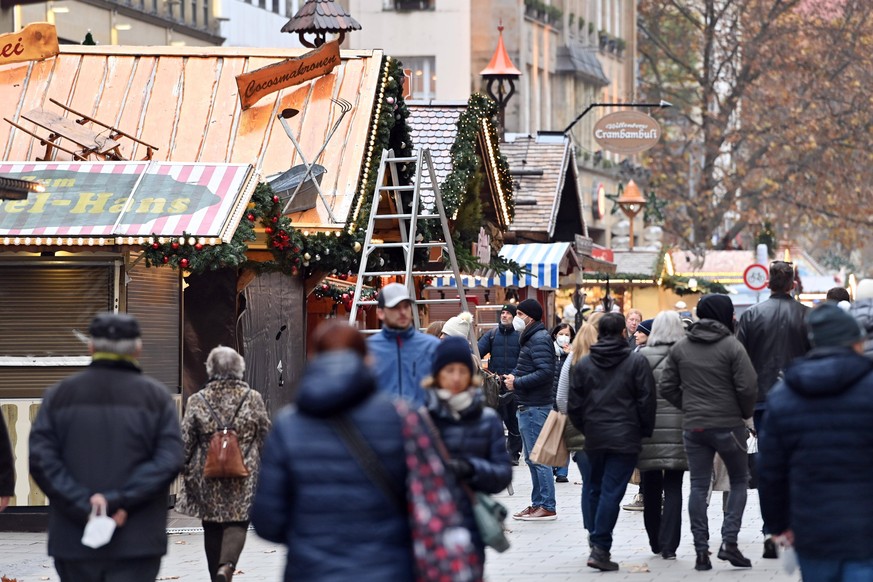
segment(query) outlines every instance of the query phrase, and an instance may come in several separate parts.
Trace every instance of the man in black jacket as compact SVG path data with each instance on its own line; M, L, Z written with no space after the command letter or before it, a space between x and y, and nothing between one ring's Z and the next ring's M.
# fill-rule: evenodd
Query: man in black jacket
M516 312L516 306L512 304L505 304L500 312L498 326L484 334L478 341L480 357L484 359L486 355L490 355L488 362L488 372L502 376L510 373L515 369L520 351L520 334L513 326L512 322ZM507 449L514 465L518 464L522 449L522 442L519 430L517 415L517 407L515 395L511 392L504 390L500 396L498 411L507 429Z
M8 505L13 494L14 496L15 482L14 458L7 428L4 420L0 417L0 511L3 511Z
M548 521L556 519L556 503L552 467L533 463L529 457L553 404L552 388L555 370L555 356L552 339L541 320L543 315L543 308L535 299L526 299L518 304L516 315L513 319L513 326L520 331L520 353L515 369L504 377L507 389L515 392L517 399L519 429L522 437L526 462L530 470L532 482L531 505L514 515L514 519L526 521Z
M591 352L577 363L571 376L567 418L585 435L585 452L590 462L591 478L583 483L583 509L586 513L584 523L593 524L590 534L591 553L587 565L606 572L617 570L619 565L611 560L612 535L618 516L621 501L641 450L641 438L653 436L656 411L656 392L653 374L645 357L632 351L627 342L625 317L619 313L608 313L599 321L598 340L591 348Z
M55 558L55 566L63 582L90 580L152 582L157 575L167 546L166 521L169 486L183 465L183 448L177 411L166 387L142 374L136 360L142 346L138 322L129 315L106 313L95 317L89 328L92 362L87 369L58 383L47 391L30 434L30 473L50 500L48 553ZM112 517L118 526L107 545L92 549L80 541L92 510Z
M759 430L766 407L767 395L779 378L781 372L791 360L805 355L811 348L805 321L810 309L792 298L790 293L795 283L795 272L791 263L775 260L770 267L768 286L772 292L768 299L748 309L741 315L738 325L737 338L745 347L757 374L758 390L754 416L755 431ZM765 531L763 558L778 558L775 545Z

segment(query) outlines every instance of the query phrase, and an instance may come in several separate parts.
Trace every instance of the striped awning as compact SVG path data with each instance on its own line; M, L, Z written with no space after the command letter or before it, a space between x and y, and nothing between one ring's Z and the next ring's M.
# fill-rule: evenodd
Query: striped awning
M226 164L154 162L41 162L0 163L0 175L41 182L45 192L30 194L26 200L10 201L0 204L0 245L44 245L125 244L141 244L146 237L173 237L185 234L204 239L202 244L216 244L230 240L254 190L256 178L253 168L246 164Z
M579 264L571 243L561 242L559 243L532 243L517 245L504 245L498 254L502 257L520 263L528 273L519 276L506 272L489 276L463 275L462 282L465 287L532 287L545 290L557 290L560 286L560 276L568 273ZM434 283L434 287L455 287L454 277L437 277Z

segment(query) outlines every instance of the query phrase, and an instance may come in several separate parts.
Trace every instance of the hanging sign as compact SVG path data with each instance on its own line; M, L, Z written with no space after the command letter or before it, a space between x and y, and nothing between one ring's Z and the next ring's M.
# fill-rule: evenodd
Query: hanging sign
M263 97L284 88L299 84L320 76L326 75L341 63L338 41L331 41L299 57L285 60L236 77L239 96L243 109L247 109Z
M35 23L27 26L19 32L0 35L0 65L17 62L41 60L59 55L59 48L57 34L55 26L47 23Z
M751 290L756 292L761 291L767 287L769 274L767 267L761 264L752 264L744 270L743 280L746 286Z
M648 115L637 111L619 111L607 115L600 119L594 126L594 139L603 149L616 153L628 155L640 153L649 149L659 142L661 130L657 121Z

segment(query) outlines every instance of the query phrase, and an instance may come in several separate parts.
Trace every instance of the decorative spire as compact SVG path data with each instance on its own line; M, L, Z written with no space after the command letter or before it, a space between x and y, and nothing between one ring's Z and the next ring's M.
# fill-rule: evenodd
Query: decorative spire
M521 76L521 71L516 68L512 62L505 48L502 35L504 28L501 21L498 27L499 37L497 47L488 66L481 71L480 75L487 77L492 76L512 77L517 78Z
M297 33L302 44L307 47L314 48L321 46L326 40L326 33L339 34L338 42L342 44L346 32L362 29L361 25L345 11L342 7L332 0L307 0L299 10L282 28L281 32ZM316 37L311 41L305 39L304 34L312 34Z

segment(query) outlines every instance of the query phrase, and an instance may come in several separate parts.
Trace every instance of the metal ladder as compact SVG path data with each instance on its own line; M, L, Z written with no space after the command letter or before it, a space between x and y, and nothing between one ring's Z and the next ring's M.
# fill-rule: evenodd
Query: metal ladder
M374 276L402 276L411 297L416 298L416 305L457 303L461 311L469 311L445 211L429 149L419 149L410 157L395 157L393 150L383 150L364 242L349 320L351 324L355 324L360 305L377 305L376 300L362 301L361 294L364 278ZM459 298L439 299L420 299L416 291L414 277L420 276L433 277L453 275ZM414 250L431 248L442 248L452 270L430 271L414 271ZM405 261L405 271L381 270L368 264L371 253L379 248L399 248L403 250ZM376 221L396 220L399 224L401 242L373 242ZM443 236L443 241L416 241L418 220L440 220ZM416 163L416 168L413 183L409 185L400 185L398 164ZM421 194L422 190L433 192L436 213L421 213ZM378 214L383 193L393 197L396 213ZM413 192L411 209L405 213L401 192ZM421 329L419 311L416 307L413 311L413 320L416 328ZM472 325L469 338L478 357L477 343ZM421 182L425 171L431 184L426 185ZM375 333L379 330L360 330Z

